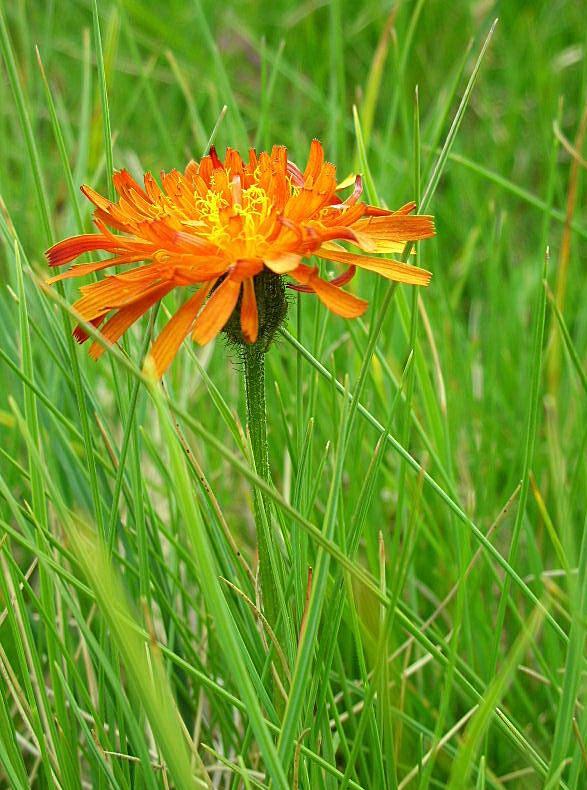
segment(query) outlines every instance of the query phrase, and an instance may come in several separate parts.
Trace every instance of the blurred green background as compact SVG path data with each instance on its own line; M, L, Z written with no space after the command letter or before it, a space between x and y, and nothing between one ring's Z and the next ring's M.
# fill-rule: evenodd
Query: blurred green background
M585 783L584 742L587 729L583 674L584 624L579 549L585 523L587 311L585 173L587 154L587 7L584 1L347 0L210 2L105 0L99 10L115 167L126 167L135 175L178 167L203 154L214 129L216 147L285 144L293 160L303 166L311 139L318 136L342 178L362 168L352 110L357 109L370 171L380 200L395 208L424 191L491 23L500 18L461 126L428 210L436 216L437 238L420 246L417 261L434 274L420 310L412 412L392 406L410 350L406 325L412 293L405 288L387 317L362 402L391 430L485 533L525 475L531 483L513 567L566 630L576 627L573 658L549 626L508 673L499 697L553 774L550 756L574 758L564 777L572 788ZM495 632L504 575L484 553L466 575L477 543L418 476L407 472L405 513L397 505L406 472L395 452L388 450L366 512L358 557L379 579L378 532L384 533L388 579L403 579L398 593L416 630L458 582L461 593L444 605L435 637L446 639L482 693L506 661L532 607L515 586L507 591L504 629ZM88 229L90 210L80 193L71 204L35 50L38 46L76 187L87 182L106 195L109 185L96 43L90 2L0 0L38 154L54 240L77 232L77 212ZM26 445L14 417L11 397L22 406L21 359L13 226L32 271L46 275L43 252L49 244L18 106L5 68L0 71L0 194L3 200L0 305L0 437L2 477L25 511L30 498ZM270 443L275 485L318 525L323 517L332 459L326 462L324 480L318 473L326 442L336 442L341 400L282 337L268 356ZM398 681L392 696L403 733L393 735L400 779L429 748L438 721L446 732L471 708L444 669L418 646L407 656L424 664L406 677L403 656L390 672ZM238 363L217 346L180 354L166 382L172 397L230 447L233 441L224 414L211 405L214 387L243 418ZM81 426L59 313L26 277L35 378L44 396L74 425ZM299 309L293 297L288 328L338 379L356 381L365 347L364 327L324 315L308 297ZM82 446L57 426L53 412L40 405L43 454L71 511L93 514ZM252 558L255 542L248 497L241 476L216 450L190 435L238 544ZM113 372L106 360L96 366L78 349L95 445L104 451L104 432L118 448L129 399L126 389L113 395ZM490 786L543 787L544 782L525 749L515 750L494 719L481 740ZM180 535L181 515L154 438L141 432L139 465L157 493L145 517L151 533L162 525ZM341 489L341 523L351 522L379 433L362 422L355 427ZM361 672L351 609L345 612L331 690L351 704ZM375 660L378 611L360 588L355 600L369 668ZM239 752L243 743L211 701L201 738ZM542 270L547 244L550 250L544 343L537 354L532 337L543 295ZM457 742L442 753L423 784L446 786ZM352 287L374 302L365 323L373 322L381 297L370 274L360 273ZM510 556L515 505L491 539L504 557ZM366 746L353 777L364 788L376 786ZM201 661L205 672L222 679L225 661L210 648ZM198 706L197 683L181 701L187 721ZM100 477L99 498L106 514L111 503L111 479ZM200 594L192 578L178 608L185 613ZM131 567L138 557L132 525L128 538L120 537ZM141 391L137 423L148 428L153 415ZM127 350L137 364L145 326L133 335ZM390 651L405 642L405 630L396 620L390 636ZM32 547L17 546L13 555L23 569L33 558ZM319 787L324 780L307 768L300 786ZM541 373L532 417L532 374L540 362ZM556 300L569 335L565 341L551 303ZM393 550L414 538L413 554L393 556ZM417 186L413 172L418 138L422 173ZM313 732L306 746L319 751L323 734ZM137 602L141 591L131 573L126 583ZM344 768L344 749L325 758ZM413 133L417 87L420 135ZM339 590L332 587L327 606L336 608ZM302 603L297 590L291 605L299 618ZM565 726L575 714L578 728L564 736ZM528 424L536 451L527 458ZM67 282L66 297L72 302L78 286ZM123 536L127 513L121 513L117 534ZM175 692L184 681L169 671ZM573 667L581 681L564 682ZM309 419L314 418L312 438L305 441ZM13 513L7 508L2 518L14 525Z

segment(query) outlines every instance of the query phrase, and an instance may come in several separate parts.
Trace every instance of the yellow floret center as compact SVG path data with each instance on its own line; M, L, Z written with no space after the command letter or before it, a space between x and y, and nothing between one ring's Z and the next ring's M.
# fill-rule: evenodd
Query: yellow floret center
M195 202L199 218L192 224L197 225L200 234L212 243L222 248L237 244L244 248L243 254L253 254L258 246L265 241L265 237L259 233L259 229L272 212L272 200L265 190L255 183L246 189L241 189L239 184L233 184L232 194L228 199L225 194L209 189L204 197L195 195ZM233 222L238 217L241 222Z

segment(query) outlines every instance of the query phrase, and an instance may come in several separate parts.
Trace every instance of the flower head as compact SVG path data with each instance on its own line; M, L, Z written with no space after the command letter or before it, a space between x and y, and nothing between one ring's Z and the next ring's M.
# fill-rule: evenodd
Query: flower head
M357 266L401 283L428 285L429 272L379 255L402 253L406 243L435 235L432 217L412 215L414 202L393 212L361 202L361 179L357 176L352 193L344 200L338 194L335 166L325 161L322 145L314 139L304 172L288 160L286 147L275 145L270 154L250 150L247 164L235 150L228 148L223 162L214 149L198 163L191 161L183 173L176 170L161 174L161 187L148 172L141 187L125 169L114 173L113 180L119 198L113 203L85 185L81 190L95 206L94 219L98 232L65 239L46 252L50 266L62 266L93 250L110 253L108 260L75 265L49 282L85 275L118 265L125 269L79 289L83 295L73 306L83 319L100 329L106 341L113 343L152 306L175 288L185 288L188 297L152 344L151 355L159 376L165 372L188 333L200 344L207 343L236 319L243 342L268 344L277 326L270 319L274 311L283 319L285 300L272 311L270 302L283 293L283 278L287 276L293 289L315 294L334 314L349 318L361 316L368 303L340 287L351 279ZM302 262L312 256L346 266L345 272L329 282L318 275L318 268ZM98 359L104 348L94 341L89 354ZM80 343L89 337L81 326L73 332ZM341 241L360 251L350 252Z

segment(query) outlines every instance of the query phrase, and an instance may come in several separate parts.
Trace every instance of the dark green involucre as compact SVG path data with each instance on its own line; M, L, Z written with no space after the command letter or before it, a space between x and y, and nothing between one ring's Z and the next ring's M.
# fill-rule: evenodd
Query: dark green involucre
M283 277L265 269L254 277L254 285L257 304L259 327L257 340L255 344L258 350L264 353L269 349L276 332L282 324L287 316L288 304ZM230 342L239 345L248 345L242 333L240 315L242 296L242 291L236 306L229 320L223 330Z

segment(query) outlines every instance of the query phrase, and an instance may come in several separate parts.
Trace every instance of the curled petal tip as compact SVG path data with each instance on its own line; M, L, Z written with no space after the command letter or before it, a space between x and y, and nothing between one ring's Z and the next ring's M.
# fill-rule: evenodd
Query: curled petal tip
M223 165L217 154L216 147L213 145L211 145L209 151L209 155L212 161L213 167L217 169L223 167Z
M81 326L77 326L73 332L73 336L76 341L81 344L87 340L87 332Z

